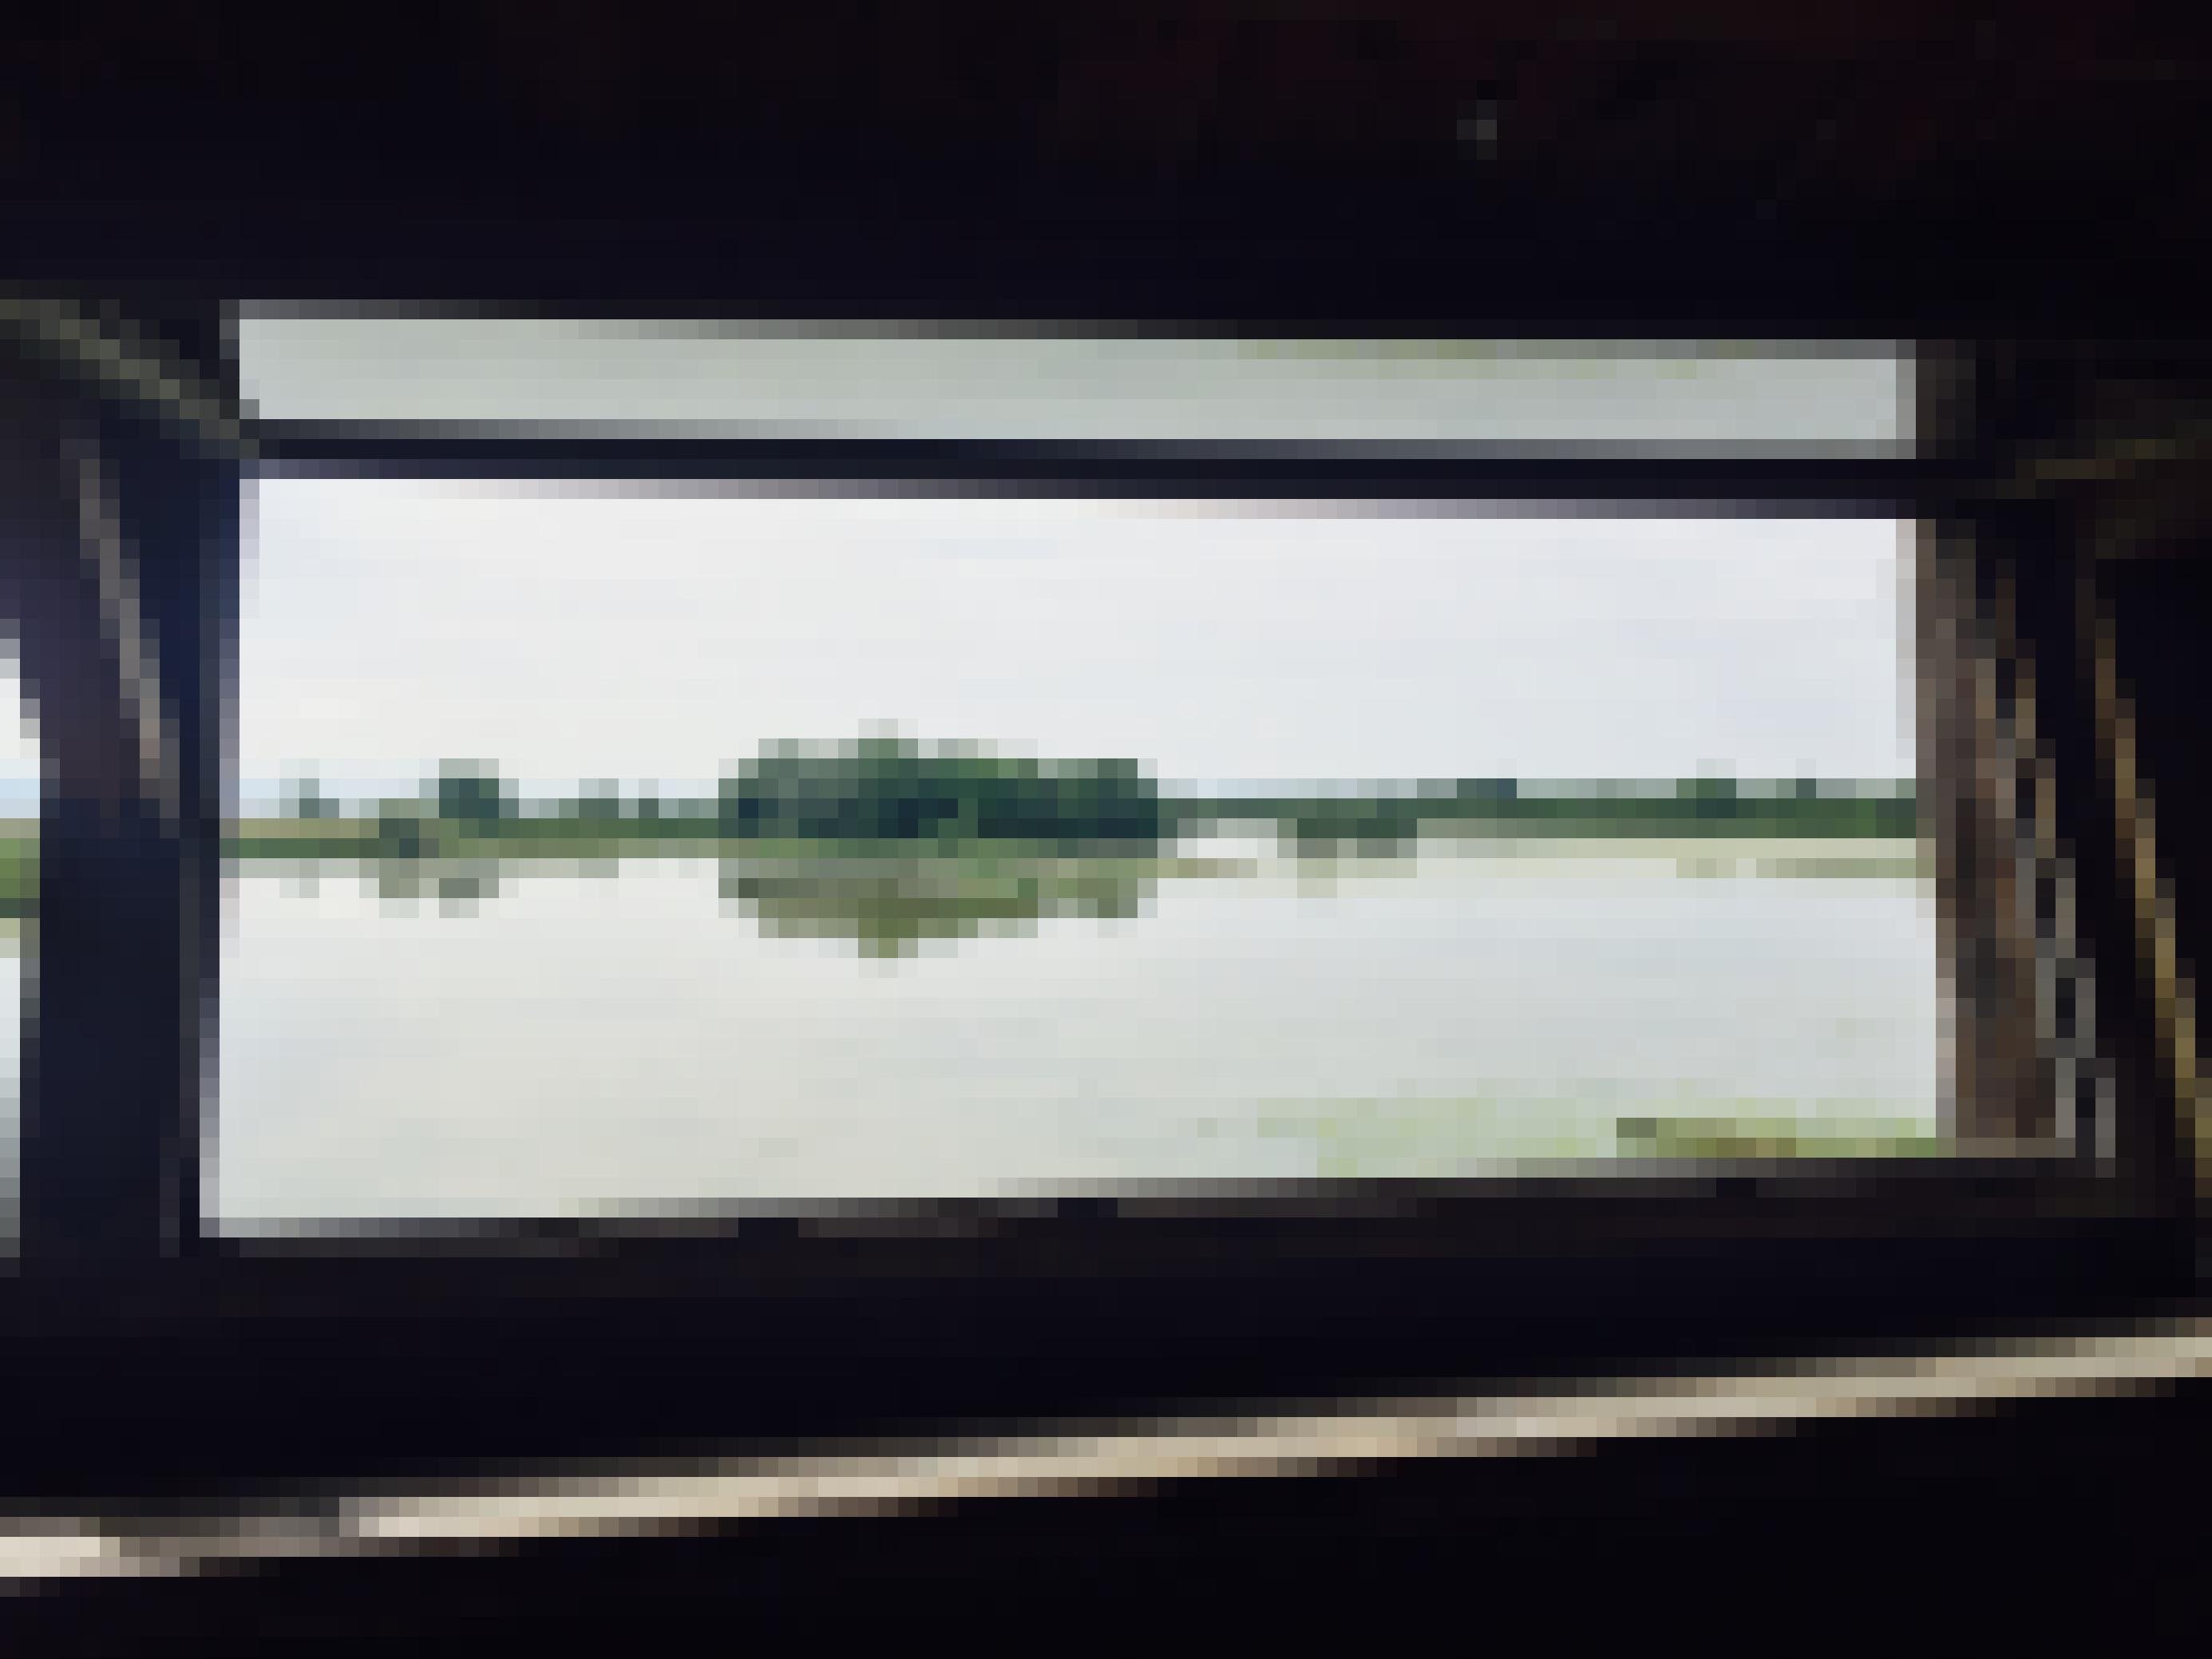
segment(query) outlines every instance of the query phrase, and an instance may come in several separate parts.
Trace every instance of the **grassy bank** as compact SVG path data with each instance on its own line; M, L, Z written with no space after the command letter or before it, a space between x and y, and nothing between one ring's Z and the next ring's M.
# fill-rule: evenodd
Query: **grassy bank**
M1943 1157L1955 1150L1951 1141L1924 1121L1872 1102L1856 1110L1790 1111L1782 1102L1705 1100L1644 1115L1612 1116L1569 1099L1549 1102L1467 1097L1347 1099L1269 1103L1256 1126L1262 1139L1300 1142L1312 1150L1318 1175L1333 1178L1379 1178L1447 1175L1477 1165L1577 1164L1619 1159L1650 1162Z
M38 890L38 851L35 838L0 840L0 919L21 920L35 911Z

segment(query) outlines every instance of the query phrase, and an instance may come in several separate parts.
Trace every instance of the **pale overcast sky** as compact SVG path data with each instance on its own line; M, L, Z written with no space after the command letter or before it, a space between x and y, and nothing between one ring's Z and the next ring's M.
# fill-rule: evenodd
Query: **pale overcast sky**
M1714 768L1750 776L1898 777L1913 770L1900 659L1899 530L1886 522L1384 515L1231 505L675 494L384 480L274 478L258 486L240 647L240 768L250 787L311 767L341 790L417 777L441 758L484 760L535 786L601 777L678 787L708 780L773 738L835 742L883 721L926 740L972 738L1054 757L1130 756L1179 781L1514 775L1535 778L1674 777Z
M702 783L770 738L850 738L866 721L893 720L922 738L980 738L1060 756L1130 755L1182 781L1474 775L1674 777L1709 767L1753 775L1906 776L1895 526L1871 522L1305 517L1297 512L949 500L714 499L396 482L265 480L241 647L240 775L252 791L307 766L342 789L412 781L441 758L492 760L528 782ZM1322 438L1427 446L1509 440L1699 449L1885 452L1910 439L1910 361L1876 349L1097 338L1073 330L607 324L306 313L263 307L240 320L240 371L264 414L278 418L629 419L725 429L956 435ZM33 742L0 712L0 790L18 797L37 772Z

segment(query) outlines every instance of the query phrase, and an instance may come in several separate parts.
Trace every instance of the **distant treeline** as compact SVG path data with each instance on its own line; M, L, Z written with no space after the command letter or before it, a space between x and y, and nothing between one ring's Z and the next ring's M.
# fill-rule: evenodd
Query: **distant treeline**
M831 749L772 744L706 798L623 797L609 786L567 800L526 802L494 771L448 763L414 800L385 800L366 818L330 823L331 839L357 847L364 837L403 854L449 830L514 842L596 838L933 843L1020 842L1065 851L1146 848L1195 831L1271 825L1298 843L1391 843L1452 826L1519 834L1698 835L1911 837L1916 829L1911 786L1687 780L1669 786L1598 784L1571 793L1534 791L1511 779L1432 781L1340 794L1170 795L1134 760L1045 761L960 744L931 746L887 737ZM289 816L304 821L282 840L297 851L313 822L346 819L339 805L309 786L295 793Z
M416 801L385 801L373 813L376 842L402 850L445 828L514 842L619 836L629 838L861 842L1018 842L1068 851L1152 847L1180 832L1179 812L1133 761L1054 762L995 755L966 745L927 750L911 742L885 738L830 751L774 744L706 798L623 797L609 787L562 801L525 803L498 775L449 763ZM295 798L291 816L310 822L341 818L337 804L308 789Z
M1134 760L1054 762L991 754L969 744L927 750L911 741L871 738L847 750L820 752L781 744L752 761L720 788L714 814L720 832L732 837L852 841L1006 841L1052 844L1150 845L1178 833L1176 811Z
M1390 842L1410 839L1425 830L1459 828L1515 834L1911 837L1917 831L1916 804L1909 785L1890 786L1886 793L1808 780L1746 784L1726 779L1682 780L1664 793L1647 785L1616 785L1565 793L1529 793L1511 780L1470 780L1425 784L1410 790L1324 798L1288 796L1217 798L1184 804L1186 819L1200 824L1273 824L1297 841L1322 842Z

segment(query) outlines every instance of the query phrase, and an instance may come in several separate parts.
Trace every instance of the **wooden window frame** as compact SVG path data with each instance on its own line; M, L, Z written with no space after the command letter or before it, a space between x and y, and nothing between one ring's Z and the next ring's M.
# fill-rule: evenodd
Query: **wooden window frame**
M237 1375L213 1355L223 1346L365 1399L404 1368L474 1366L619 1437L654 1414L525 1361L541 1339L580 1351L622 1340L660 1364L753 1364L738 1418L763 1434L881 1420L891 1364L903 1414L920 1421L1200 1396L1299 1394L1383 1376L1565 1370L1631 1358L1729 1354L2100 1309L2177 1293L2187 1281L2193 1205L2155 1061L2154 1012L2130 975L2131 896L2099 752L2096 661L2081 648L2081 555L2049 502L1990 500L1985 453L1931 441L1910 459L1839 461L1477 454L1449 462L1177 454L1009 445L476 437L437 432L233 426L91 373L73 348L52 349L12 408L16 503L38 501L38 469L69 481L27 519L52 570L97 588L84 542L100 522L132 568L143 623L158 643L167 772L119 765L117 637L53 629L26 659L48 749L37 998L27 1018L23 1251L5 1292L27 1320L76 1313L112 1340L192 1352L178 1395L212 1411ZM1924 635L1950 654L1922 668L1977 708L1942 735L1972 763L1949 770L1923 737L1947 939L1996 942L1984 973L2006 1011L1959 1023L1980 1075L2012 1077L2014 1126L2050 1098L2051 1071L2017 1040L2038 972L2015 853L2065 848L2085 954L2103 973L2094 1014L2106 1103L2057 1156L1750 1164L1522 1180L1322 1183L1237 1200L936 1203L733 1223L574 1223L255 1242L212 1237L198 1210L220 949L222 823L230 798L241 488L252 467L333 474L686 482L775 478L1069 493L1480 501L1638 515L1711 511L1910 520L1920 526ZM383 1410L390 1444L438 1442L422 1412ZM234 388L214 327L183 373ZM497 1441L501 1413L489 1396L445 1425ZM659 1419L666 1434L691 1434L704 1399ZM1960 349L1926 342L1927 363L1957 362ZM2030 816L2004 811L2024 780Z

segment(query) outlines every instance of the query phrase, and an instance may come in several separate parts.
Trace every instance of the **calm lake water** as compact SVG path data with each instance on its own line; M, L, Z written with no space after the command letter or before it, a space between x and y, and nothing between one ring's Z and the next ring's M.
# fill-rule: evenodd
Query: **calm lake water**
M298 1221L679 1212L688 1204L1008 1194L1156 1182L1259 1182L1323 1176L1450 1176L1515 1159L1612 1155L1621 1116L1740 1115L1935 1127L1938 1097L1938 1013L1931 902L1903 847L1839 847L1859 873L1756 874L1750 854L1803 859L1817 848L1693 848L1697 866L1644 848L1600 857L1448 856L1346 860L1332 877L1276 859L1246 874L1129 884L1114 915L1053 915L987 936L923 939L906 957L869 957L838 921L875 902L838 888L761 918L712 861L634 861L603 876L509 866L474 900L392 894L350 869L301 877L248 864L232 884L211 1201L234 1231Z

